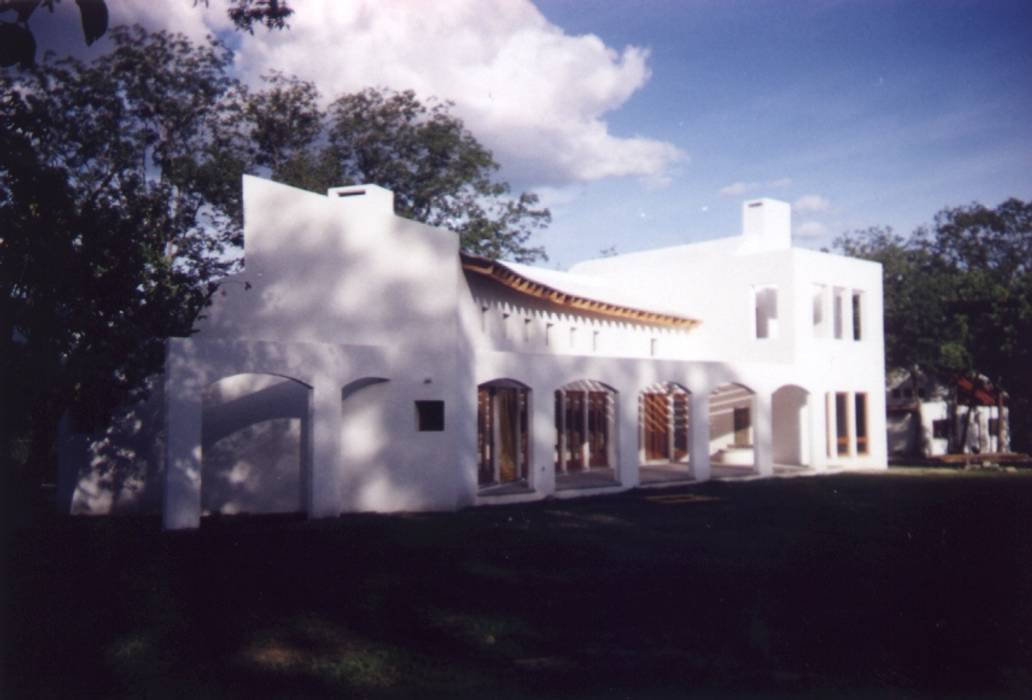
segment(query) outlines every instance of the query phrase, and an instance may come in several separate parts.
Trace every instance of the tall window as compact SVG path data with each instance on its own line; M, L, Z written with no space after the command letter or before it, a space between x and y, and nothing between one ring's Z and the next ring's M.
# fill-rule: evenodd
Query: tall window
M557 436L556 449L556 473L563 473L610 466L610 424L613 419L615 393L600 383L592 381L581 381L566 386L555 393L555 412Z
M777 338L778 312L777 303L777 288L773 286L754 287L755 315L755 338Z
M815 337L823 337L827 335L827 316L825 308L826 285L815 284L812 290L812 321L813 333Z
M844 392L837 392L835 396L836 432L836 451L838 455L848 455L849 451L848 420L847 410L848 402L848 394Z
M867 417L867 398L866 393L855 393L855 422L857 454L865 455L869 453Z
M854 290L852 293L852 302L853 326L852 331L854 340L858 341L862 339L862 317L863 297L862 292Z
M528 427L529 389L509 380L497 380L478 387L477 425L478 429L478 482L481 487L526 480L530 461Z

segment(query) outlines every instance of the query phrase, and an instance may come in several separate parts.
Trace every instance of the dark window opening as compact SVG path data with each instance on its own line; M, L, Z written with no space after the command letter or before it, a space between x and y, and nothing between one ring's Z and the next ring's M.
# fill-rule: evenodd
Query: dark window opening
M855 406L855 422L857 453L865 455L869 453L869 447L867 429L867 398L865 393L857 393L854 400Z
M838 455L848 455L849 449L848 424L847 410L848 396L846 393L840 392L835 394L836 437L836 451Z
M444 431L444 401L415 401L417 421L417 430L423 432L437 432Z
M940 439L948 439L949 433L949 419L940 419L932 421L933 438Z

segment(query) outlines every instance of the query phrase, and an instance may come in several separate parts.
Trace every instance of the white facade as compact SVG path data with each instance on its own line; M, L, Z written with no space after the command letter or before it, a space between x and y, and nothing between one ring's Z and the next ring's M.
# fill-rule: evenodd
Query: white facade
M988 381L975 388L969 380L959 380L952 391L945 385L920 377L915 382L907 371L896 370L889 373L887 380L887 425L889 454L898 457L940 457L949 454L982 454L1005 453L1009 451L1009 418L1007 406L998 406L998 395L988 387ZM1002 414L1002 426L997 425ZM1002 444L1000 438L1000 428L1002 428Z
M394 216L392 193L374 186L331 189L325 197L252 177L244 178L245 271L225 280L194 337L169 340L163 390L151 398L165 425L162 461L125 447L131 478L121 475L107 436L64 460L63 494L73 513L160 508L167 528L196 527L203 513L304 511L314 518L347 512L452 509L476 504L617 491L657 478L706 480L721 469L768 476L782 465L809 467L886 466L881 270L878 264L790 247L790 206L770 199L744 203L741 236L587 261L565 273L460 255L455 234Z

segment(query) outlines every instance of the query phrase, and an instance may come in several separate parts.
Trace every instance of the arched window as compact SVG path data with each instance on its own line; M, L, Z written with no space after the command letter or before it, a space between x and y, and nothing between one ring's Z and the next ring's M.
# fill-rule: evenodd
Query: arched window
M530 389L521 383L510 379L500 379L478 385L477 423L478 429L478 484L482 488L503 484L526 483L530 461L529 428L529 411Z

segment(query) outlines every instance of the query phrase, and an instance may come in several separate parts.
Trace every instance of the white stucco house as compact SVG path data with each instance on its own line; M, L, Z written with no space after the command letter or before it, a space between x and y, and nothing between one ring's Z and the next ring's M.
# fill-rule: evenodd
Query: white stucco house
M244 179L245 270L225 280L193 337L168 340L166 370L148 405L128 411L107 434L66 441L58 495L70 512L161 511L166 528L196 528L203 513L304 512L315 518L353 511L413 511L620 491L648 483L709 479L716 474L772 475L777 470L886 466L886 447L881 268L874 263L791 247L790 205L767 198L744 203L740 236L591 260L562 272L461 254L455 234L395 216L392 193L374 185L332 189L324 196L248 176Z

